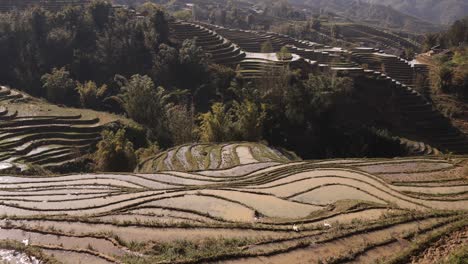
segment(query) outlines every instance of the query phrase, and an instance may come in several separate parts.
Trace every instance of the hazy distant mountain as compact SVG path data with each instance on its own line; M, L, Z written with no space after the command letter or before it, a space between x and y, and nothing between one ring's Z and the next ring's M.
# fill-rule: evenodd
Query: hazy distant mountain
M418 17L434 23L447 25L452 24L455 20L460 19L468 15L468 0L361 0L371 3L386 5L404 13Z
M439 21L424 20L412 15L401 12L387 5L376 4L367 2L375 1L377 3L396 1L402 2L405 0L288 0L292 3L299 4L303 4L311 8L329 12L333 12L353 20L366 22L373 25L378 26L396 29L418 32L438 31L442 28L434 24ZM414 0L424 2L425 0ZM464 2L468 0L460 0ZM437 0L443 2L444 0Z

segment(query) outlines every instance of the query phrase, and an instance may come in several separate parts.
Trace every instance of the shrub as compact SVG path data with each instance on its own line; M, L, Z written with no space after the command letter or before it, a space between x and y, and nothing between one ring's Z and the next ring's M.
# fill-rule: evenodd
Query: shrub
M102 86L98 88L95 82L91 81L87 82L83 84L79 83L78 84L76 89L80 97L80 102L82 107L96 109L100 108L100 103L102 98L107 90L107 85L102 85Z
M248 100L244 100L242 103L234 102L232 110L235 120L233 124L234 128L240 140L251 141L257 141L262 138L263 128L263 124L265 120L266 116L266 105L257 106L256 104Z
M194 117L195 113L193 108L189 109L183 105L177 105L177 106L170 108L167 113L168 119L168 126L173 145L179 145L186 143L195 141L195 126Z
M168 139L167 118L166 114L168 107L170 107L169 99L171 94L167 93L165 89L161 87L156 88L150 77L138 75L134 75L123 88L124 92L124 107L129 117L137 122L146 126L150 129L151 135L161 143L167 143Z
M223 103L215 103L212 107L211 111L200 115L199 119L201 123L198 130L201 141L208 142L245 141L257 141L262 138L263 126L266 116L266 106L264 105L259 106L251 101L246 99L240 103L234 100L231 108L227 108Z
M200 127L198 132L201 140L205 142L217 142L230 141L230 135L232 135L232 118L231 113L226 111L225 105L221 103L216 103L211 106L211 111L199 115Z
M280 51L280 52L277 53L277 58L280 60L290 60L292 59L292 55L289 51L287 47L283 46Z
M44 74L41 78L45 92L46 98L50 101L54 103L61 104L73 104L74 101L76 84L74 80L70 77L70 73L63 68L58 69L54 67L50 74Z
M468 262L468 246L466 245L461 248L455 251L456 252L451 252L451 253L448 257L448 259L443 263L446 264L467 264Z
M139 161L142 161L148 158L153 157L154 157L162 151L157 143L152 143L154 144L150 144L147 148L141 148L137 150L136 154L138 158Z
M267 42L262 43L261 48L261 52L264 53L272 53L273 51L273 46L270 40L265 41Z
M106 130L102 134L102 140L98 143L97 148L98 148L94 156L95 163L97 169L101 171L124 172L132 172L136 165L136 158L132 143L125 137L125 129L121 129L114 133L114 132Z

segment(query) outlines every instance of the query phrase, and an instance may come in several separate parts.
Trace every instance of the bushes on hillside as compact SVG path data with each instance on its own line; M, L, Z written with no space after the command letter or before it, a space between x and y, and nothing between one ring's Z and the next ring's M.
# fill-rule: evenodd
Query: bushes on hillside
M288 48L284 46L284 47L281 48L280 52L277 53L277 58L280 60L291 60L292 58L292 54L290 53Z
M261 52L264 53L272 53L274 51L273 48L272 42L269 40L268 40L263 43L262 42L261 48Z
M164 88L160 87L156 88L152 80L148 76L134 75L125 85L123 88L124 107L129 117L141 124L147 126L150 130L152 137L163 144L169 143L169 138L167 124L167 110L171 105L169 101L171 94L166 92Z
M229 141L233 140L232 135L232 117L230 112L226 111L225 105L221 103L215 103L211 106L211 111L199 115L200 125L199 133L201 141L206 142L218 142Z
M101 103L105 94L108 89L107 85L103 85L99 88L94 81L88 81L83 84L79 83L78 84L76 89L80 97L80 102L81 106L85 108L98 109L101 107Z
M263 124L266 117L265 105L259 106L249 100L245 100L240 103L235 100L230 108L221 103L215 103L210 111L199 116L200 123L199 134L201 140L205 142L247 141L257 141L261 139L263 134Z
M102 133L102 139L97 146L97 150L94 155L95 164L97 170L101 171L110 172L129 172L133 171L136 166L136 158L134 149L132 144L125 136L125 129L121 129L116 132L114 132L107 130Z
M71 105L75 104L73 98L74 100L76 94L75 90L76 86L76 82L70 77L70 73L63 68L58 69L54 68L51 73L46 74L42 76L41 80L43 84L43 88L45 91L45 95L47 99L51 102L59 104L63 103Z
M196 129L195 118L195 113L193 107L189 108L184 105L178 105L168 109L167 113L168 119L168 127L171 139L174 145L182 145L182 144L196 141L196 137L195 133Z
M430 77L431 87L435 93L450 93L455 95L462 99L464 98L468 98L468 48L464 48L454 49L454 53L452 57L446 56L437 56L434 61L435 65L431 68Z

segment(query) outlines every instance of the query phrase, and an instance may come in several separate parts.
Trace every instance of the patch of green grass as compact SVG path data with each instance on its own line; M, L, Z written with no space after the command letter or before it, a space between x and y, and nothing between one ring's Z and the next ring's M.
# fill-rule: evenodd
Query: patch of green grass
M207 238L199 241L177 240L169 243L163 242L156 242L148 248L148 244L146 247L139 247L139 249L146 248L144 254L147 256L126 255L120 260L125 263L134 264L165 262L169 263L183 261L193 261L209 259L213 259L220 256L240 254L243 250L243 247L253 243L253 240L246 238L237 239L235 238Z
M443 263L444 264L468 264L468 245L466 245L452 253L448 256L448 260Z

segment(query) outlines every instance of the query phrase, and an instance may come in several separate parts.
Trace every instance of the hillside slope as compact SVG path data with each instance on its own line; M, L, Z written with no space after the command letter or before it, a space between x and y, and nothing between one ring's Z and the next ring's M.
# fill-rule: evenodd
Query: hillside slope
M379 4L371 4L361 1L351 0L353 1L345 0L291 0L292 3L303 4L317 11L328 12L332 12L344 17L357 21L365 22L374 26L383 27L398 30L403 30L422 33L422 32L437 31L441 29L439 26L437 26L434 20L424 20L414 16L403 13L392 8L392 7Z
M448 25L459 19L460 19L468 14L468 1L464 0L422 0L424 1L418 0L362 0L372 3L390 6L398 11L421 18L434 23Z
M68 108L51 104L44 100L35 98L28 95L0 85L0 172L14 168L27 169L29 165L37 165L51 169L63 166L75 160L92 150L100 139L102 130L108 125L118 121L124 124L134 123L130 120L113 114L85 109Z

